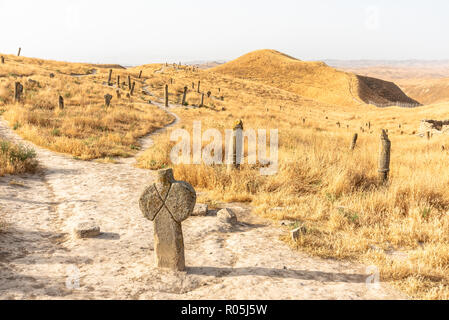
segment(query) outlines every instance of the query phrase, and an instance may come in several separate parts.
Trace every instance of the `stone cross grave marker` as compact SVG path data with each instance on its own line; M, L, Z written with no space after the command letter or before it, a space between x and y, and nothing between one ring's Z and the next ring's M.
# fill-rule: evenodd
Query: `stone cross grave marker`
M140 208L146 218L154 222L154 229L156 260L157 267L179 271L185 271L185 261L183 236L181 223L192 215L196 202L196 193L192 186L185 182L175 181L172 169L168 169L158 171L158 177L156 183L148 187L143 193L140 199Z

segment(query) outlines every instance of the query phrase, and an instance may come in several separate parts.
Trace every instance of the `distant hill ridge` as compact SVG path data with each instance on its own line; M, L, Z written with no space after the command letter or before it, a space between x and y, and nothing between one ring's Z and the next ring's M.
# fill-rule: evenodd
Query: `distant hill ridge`
M399 104L419 105L418 102L408 97L396 84L378 79L356 75L352 73L340 71L327 65L323 62L305 62L275 50L265 50L251 52L237 59L208 70L210 71L228 75L239 78L260 82L274 87L292 92L315 100L337 105L354 106L368 103L381 106Z

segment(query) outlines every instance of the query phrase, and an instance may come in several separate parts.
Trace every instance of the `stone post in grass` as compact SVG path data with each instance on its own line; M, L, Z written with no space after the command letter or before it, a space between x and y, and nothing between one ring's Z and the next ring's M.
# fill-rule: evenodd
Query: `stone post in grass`
M201 81L198 81L197 92L200 93L200 89Z
M156 182L147 188L143 193L139 201L139 205L144 217L153 222L154 232L154 246L156 265L159 268L168 269L176 271L185 271L185 258L183 234L181 223L192 215L196 202L196 193L193 187L188 183L174 180L173 169L167 169L158 171Z
M112 95L108 94L107 93L104 97L105 101L105 106L108 107L109 107L112 99Z
M117 88L120 88L120 75L117 75Z
M131 81L131 77L132 76L128 75L128 88L130 92L132 85Z
M380 141L381 140L380 148L379 165L378 173L379 171L379 179L382 183L386 183L388 181L390 169L390 161L391 143L385 130L382 130Z
M20 102L22 98L23 90L23 85L19 82L15 82L15 89L14 96L15 102Z
M142 75L142 70L140 70L138 78L141 79Z
M168 84L166 84L165 87L165 107L167 107L168 109L169 105L169 97Z
M184 88L184 89L182 101L182 104L183 106L186 105L186 99L187 91L188 89L186 85Z
M351 143L350 150L354 150L356 147L357 142L358 138L358 134L356 132L353 136Z
M17 56L20 57L21 53L21 47L20 49L19 47Z
M108 85L110 86L112 85L111 80L112 82L112 74L113 70L111 69L109 70L108 81Z
M232 143L232 151L231 158L228 164L228 172L229 172L233 169L240 169L240 167L243 157L243 151L244 146L243 141L243 128L244 128L242 120L239 120L235 122L233 129L233 134L230 142Z
M134 92L135 86L135 82L133 82L131 88L130 95L132 96Z
M121 93L119 87L116 91L117 99L121 99Z
M1 64L4 64L5 63L5 59L4 56L1 56Z
M64 109L64 98L61 96L59 96L59 109L62 110Z

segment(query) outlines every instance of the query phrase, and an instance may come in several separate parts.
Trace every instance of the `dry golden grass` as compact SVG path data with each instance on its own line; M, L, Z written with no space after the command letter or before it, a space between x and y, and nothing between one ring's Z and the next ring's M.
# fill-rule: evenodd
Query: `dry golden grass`
M179 101L181 88L201 80L203 92L212 91L212 98L206 101L204 108L192 109L181 108L176 111L183 121L178 126L191 131L193 120L201 120L203 131L209 128L230 129L235 119L242 119L246 128L280 129L279 172L274 176L260 176L258 166L244 165L240 171L228 172L223 166L187 165L174 166L176 177L191 182L198 190L207 191L208 201L250 201L258 214L274 219L289 219L294 224L304 224L308 230L297 243L290 244L316 256L355 260L378 266L383 279L396 285L415 298L438 299L449 299L449 171L449 154L440 147L447 143L444 135L428 141L415 135L421 119L430 118L440 119L445 117L449 103L415 109L389 108L381 109L366 105L354 106L337 106L307 99L291 92L257 82L234 78L211 71L199 71L177 70L171 67L152 79L152 91L162 97L162 86L172 78L175 84L170 86L172 102ZM377 182L377 165L381 128L388 129L392 145L392 168L390 182L386 187ZM154 169L170 166L169 153L173 144L168 143L169 133L158 136L154 147L146 151L139 161L142 167ZM349 151L351 137L355 132L359 133L359 142L355 151ZM198 104L200 94L190 91L188 97L189 104ZM219 87L224 99L217 99ZM366 126L369 121L372 126L370 131Z
M143 83L130 74L136 83L133 97L125 97L129 89L125 86L121 87L121 98L117 99L115 87L106 86L108 69L99 68L96 75L81 77L74 77L67 74L92 73L92 65L61 63L32 59L7 57L6 64L0 66L0 74L6 75L0 79L0 107L4 117L21 136L39 145L58 152L68 153L81 159L93 159L120 156L126 157L134 153L140 147L137 139L160 128L173 121L172 117L151 104L141 91ZM14 103L14 81L20 81L24 86L24 99L19 103ZM109 109L104 106L104 94L111 94L113 98ZM114 75L121 74L123 81L127 80L127 71L114 69ZM64 98L65 108L61 111L58 106L58 99L60 95ZM49 77L49 73L55 73L54 79Z
M36 153L30 148L21 145L17 145L3 139L0 139L0 176L4 176L6 174L14 174L31 173L35 172L37 166Z

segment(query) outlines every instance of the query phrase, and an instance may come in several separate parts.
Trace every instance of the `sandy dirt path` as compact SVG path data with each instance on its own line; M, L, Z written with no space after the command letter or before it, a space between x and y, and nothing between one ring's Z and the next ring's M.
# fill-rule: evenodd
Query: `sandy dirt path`
M0 235L0 299L400 299L406 297L383 284L377 289L366 285L366 268L355 264L314 258L292 250L278 238L287 231L275 223L251 215L251 208L243 204L223 204L236 210L240 222L238 226L230 227L219 223L213 213L206 217L191 217L183 225L185 241L187 272L179 273L154 269L153 224L142 217L137 201L145 187L153 181L153 172L134 167L135 158L126 159L116 164L78 161L68 156L52 152L33 145L43 169L40 174L17 177L0 177L0 209L9 224L9 231ZM96 221L103 231L100 237L93 239L81 240L73 238L72 231L76 223L91 219ZM0 136L9 140L26 143L11 130L5 121L0 120ZM151 136L141 140L144 149L152 145Z

